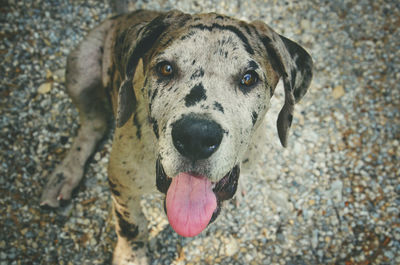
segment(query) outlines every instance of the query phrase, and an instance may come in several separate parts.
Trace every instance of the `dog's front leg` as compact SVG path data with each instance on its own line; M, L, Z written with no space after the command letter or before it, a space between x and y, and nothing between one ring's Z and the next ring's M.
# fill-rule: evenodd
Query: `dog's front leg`
M130 139L130 133L135 130L131 126L132 122L129 122L126 130L117 129L115 134L108 171L110 188L112 192L116 230L118 237L118 241L114 251L113 260L113 265L126 265L149 264L147 255L148 241L148 233L147 220L143 214L140 202L142 194L147 194L155 189L155 166L151 166L149 162L149 157L144 155L152 152L144 152L140 147L142 143Z
M113 256L113 265L145 265L149 264L147 256L147 250L148 234L147 221L142 211L140 203L143 187L140 180L136 181L135 175L130 175L136 171L132 169L116 170L110 167L109 172L109 182L112 193L113 203L113 209L115 220L116 232L118 237L118 241ZM115 171L118 171L117 176Z
M120 202L120 198L114 194L113 197L113 207L115 219L116 230L118 237L117 245L116 245L113 256L113 265L145 265L149 264L147 253L148 232L147 229L147 221L142 212L140 205L140 198L136 197L129 198L127 202Z

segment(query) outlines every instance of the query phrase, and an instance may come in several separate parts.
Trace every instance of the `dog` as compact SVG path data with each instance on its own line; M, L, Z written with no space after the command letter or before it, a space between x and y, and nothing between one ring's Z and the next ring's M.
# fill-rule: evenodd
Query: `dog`
M261 21L246 22L215 13L189 15L178 11L160 12L140 10L130 13L117 15L106 20L91 32L69 56L67 61L66 80L67 91L79 111L81 126L74 142L66 157L50 176L42 194L41 206L58 207L61 200L70 200L72 191L82 179L85 164L97 145L106 133L113 113L115 123L115 129L108 171L109 184L112 194L118 239L113 256L113 264L148 264L147 243L148 238L147 223L139 204L141 195L157 189L165 195L165 211L171 227L181 236L190 237L198 235L219 215L223 201L233 198L237 189L241 166L249 161L263 131L262 124L278 81L283 80L285 100L277 120L278 135L283 147L287 145L288 132L292 122L294 106L308 90L312 77L313 62L309 54L298 44L278 34Z

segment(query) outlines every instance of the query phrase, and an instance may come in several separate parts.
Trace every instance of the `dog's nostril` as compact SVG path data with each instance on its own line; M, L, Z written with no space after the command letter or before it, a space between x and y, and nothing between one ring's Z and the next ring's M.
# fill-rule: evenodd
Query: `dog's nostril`
M187 115L173 124L172 133L172 138L175 148L184 156L194 161L196 160L205 159L211 156L218 148L222 140L223 135L223 131L220 125L213 121L193 115Z

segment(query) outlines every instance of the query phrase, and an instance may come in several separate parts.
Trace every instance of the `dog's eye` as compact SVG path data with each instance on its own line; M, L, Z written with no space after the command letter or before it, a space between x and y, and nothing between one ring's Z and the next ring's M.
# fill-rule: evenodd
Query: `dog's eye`
M243 86L249 87L255 84L258 80L258 76L256 72L252 70L251 70L247 72L243 75L243 76L240 82Z
M164 62L159 65L159 72L162 76L166 77L170 77L173 73L173 68L171 64L167 62Z

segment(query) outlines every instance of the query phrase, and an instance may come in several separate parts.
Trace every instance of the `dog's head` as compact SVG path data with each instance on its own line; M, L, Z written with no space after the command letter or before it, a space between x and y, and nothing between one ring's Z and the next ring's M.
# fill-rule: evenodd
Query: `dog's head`
M173 10L157 17L142 28L125 64L127 76L120 89L121 99L119 103L119 109L117 125L122 126L132 114L130 98L126 98L127 91L132 89L131 82L139 61L143 60L144 87L141 91L148 104L149 121L158 140L157 186L160 191L166 193L166 210L171 226L182 236L193 236L201 232L219 213L221 201L231 198L236 191L242 158L247 149L253 134L263 119L279 79L283 79L285 94L285 102L277 120L279 137L283 146L286 146L288 131L291 125L294 106L306 93L312 77L312 60L306 51L296 43L278 34L262 22L248 23L216 14L187 15Z

